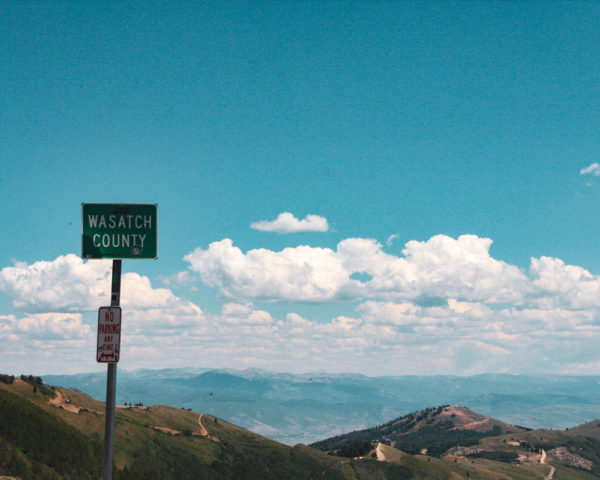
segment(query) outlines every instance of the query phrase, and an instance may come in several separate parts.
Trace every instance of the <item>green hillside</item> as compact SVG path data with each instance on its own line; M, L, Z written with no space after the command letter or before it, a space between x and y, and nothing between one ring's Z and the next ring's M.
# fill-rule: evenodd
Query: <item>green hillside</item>
M405 478L406 470L398 465L383 465L373 461L348 461L329 456L317 450L300 445L292 448L252 433L211 416L199 414L190 410L163 406L119 406L116 413L115 460L115 480L258 479L327 479L331 480ZM96 479L101 477L104 422L104 404L74 390L48 387L15 379L14 383L0 383L0 476L12 476L25 480L55 480Z
M557 478L579 480L598 478L600 439L580 434L576 431L524 430L504 424L461 407L438 407L421 411L374 428L337 437L315 444L319 449L301 445L289 447L230 424L218 418L187 409L162 406L124 405L117 408L115 447L115 480L222 480L269 479L384 480L409 479L421 480L468 479L543 480L553 469ZM104 404L74 390L46 386L38 379L31 377L20 379L0 376L0 478L15 478L23 480L95 480L101 477L104 423ZM411 445L421 450L413 456L402 450ZM591 425L582 430L595 432Z
M458 406L440 406L413 413L378 426L360 431L341 435L315 443L311 446L326 451L334 451L343 454L347 450L352 451L352 446L358 445L362 442L379 442L393 445L397 448L407 453L418 454L426 450L429 455L439 457L452 447L457 445L466 446L477 444L482 438L499 435L503 433L520 431L519 427L514 427Z
M30 401L23 401L30 398L23 394L31 388L32 395L41 397L42 402L54 393L50 390L46 392L38 392L39 386L20 382L21 384L10 390L0 388L0 472L5 475L14 475L23 479L44 480L75 478L86 479L98 478L101 474L102 447L100 442L61 420L54 415Z
M461 478L547 479L552 472L557 478L570 480L600 478L600 440L598 422L593 422L567 431L555 430L530 430L509 425L459 406L444 406L431 408L404 416L382 425L330 438L310 445L330 454L346 456L356 454L407 467L415 478L453 478L451 474L459 474Z

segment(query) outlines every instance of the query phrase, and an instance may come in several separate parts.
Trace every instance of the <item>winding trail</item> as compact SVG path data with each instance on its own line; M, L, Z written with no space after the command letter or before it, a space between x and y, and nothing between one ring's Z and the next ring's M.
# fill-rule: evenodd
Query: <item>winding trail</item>
M545 480L552 480L555 472L557 470L552 465L548 465L550 467L550 471L548 475L545 478ZM542 450L542 454L541 456L540 463L543 464L547 465L546 463L547 454L546 454L545 450Z
M218 437L210 435L205 427L202 422L204 415L205 414L199 414L198 422L200 429L200 436L204 437L212 441L216 442L220 442L220 440Z
M48 403L56 407L61 408L67 411L78 414L81 409L82 408L68 403L62 393L59 389L54 389L55 397L48 400Z
M379 443L378 442L376 449L377 460L380 461L386 461L386 459L385 455L382 450L381 445L383 444Z
M178 430L172 429L171 428L154 425L155 426L152 426L153 429L173 436L177 436L182 434L182 432Z
M485 419L477 421L473 421L459 427L454 427L453 430L459 429L472 430L476 430L475 426L476 427L480 426L485 425L491 422L490 418L486 417Z
M208 432L204 426L202 422L203 416L203 414L199 414L198 422L200 429L200 436L206 437L208 436Z
M59 388L54 388L55 397L48 400L49 404L67 411L72 413L79 414L81 410L97 413L103 415L105 414L105 412L87 407L83 407L78 405L72 404L70 399L64 395Z

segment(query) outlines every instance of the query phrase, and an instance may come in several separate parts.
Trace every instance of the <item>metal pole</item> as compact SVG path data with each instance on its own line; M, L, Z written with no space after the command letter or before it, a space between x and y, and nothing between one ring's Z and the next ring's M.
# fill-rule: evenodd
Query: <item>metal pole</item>
M116 385L116 381L117 367L116 363L109 363L107 367L107 380L106 401L105 424L104 466L104 473L103 480L112 480L113 460L114 436ZM111 298L111 306L119 306L120 302L121 272L122 259L113 259Z

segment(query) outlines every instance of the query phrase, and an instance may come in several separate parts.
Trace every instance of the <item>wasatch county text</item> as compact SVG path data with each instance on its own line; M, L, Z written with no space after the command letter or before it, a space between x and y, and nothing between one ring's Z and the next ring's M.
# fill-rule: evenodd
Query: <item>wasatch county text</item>
M112 230L117 229L130 230L134 229L137 231L145 229L152 229L152 216L148 215L88 215L88 227L91 229L104 229L108 228ZM122 247L139 246L143 248L145 239L147 235L138 233L96 233L92 235L92 242L95 247Z

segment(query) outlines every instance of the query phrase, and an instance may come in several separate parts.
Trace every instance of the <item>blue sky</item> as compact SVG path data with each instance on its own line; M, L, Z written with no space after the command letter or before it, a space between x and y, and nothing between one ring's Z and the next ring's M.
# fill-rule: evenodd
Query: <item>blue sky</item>
M80 261L81 202L158 203L159 213L159 260L124 262L123 368L175 366L258 367L285 370L359 371L370 374L467 374L487 371L600 374L596 344L600 339L600 226L596 219L600 204L599 125L600 4L591 2L252 2L4 2L0 8L0 29L4 45L0 52L0 219L0 346L4 370L20 373L57 373L98 370L94 355L96 310L107 302L109 262ZM287 212L278 228L256 229L256 222L272 222ZM315 222L295 225L310 214Z

